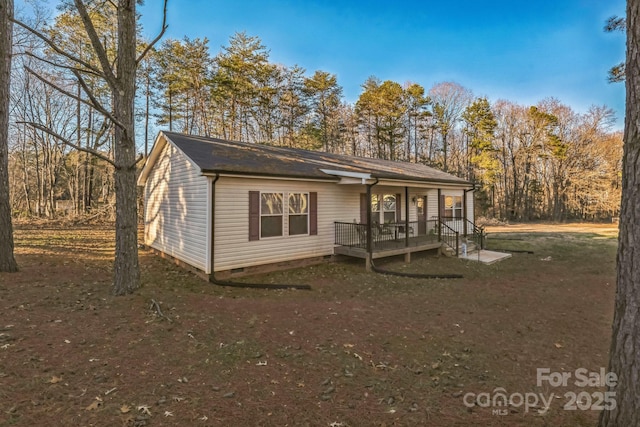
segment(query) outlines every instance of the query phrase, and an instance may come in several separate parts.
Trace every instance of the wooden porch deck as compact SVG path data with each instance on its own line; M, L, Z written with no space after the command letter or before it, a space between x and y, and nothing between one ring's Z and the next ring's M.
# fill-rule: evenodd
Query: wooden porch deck
M409 238L408 247L404 237L396 239L377 241L373 243L372 258L375 259L429 250L437 249L442 246L442 242L438 241L437 235L422 235ZM367 254L366 245L352 245L350 246L337 246L333 249L335 254L344 255L358 258L367 259Z

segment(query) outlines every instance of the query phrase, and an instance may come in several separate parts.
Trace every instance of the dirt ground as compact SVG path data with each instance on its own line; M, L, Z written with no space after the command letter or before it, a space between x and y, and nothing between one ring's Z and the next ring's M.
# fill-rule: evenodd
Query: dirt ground
M588 399L603 388L576 386L576 370L582 368L591 373L606 367L615 285L616 226L538 224L489 227L489 248L516 251L511 259L489 266L428 254L413 257L411 265L394 258L383 262L386 269L412 272L463 273L463 280L411 279L365 272L363 261L347 261L254 277L251 282L311 284L312 291L236 289L211 285L145 250L140 250L143 287L132 296L110 296L114 234L109 227L55 227L20 225L16 231L16 254L22 271L15 274L0 274L0 426L420 426L593 426L599 414L583 401L576 410L567 410L572 393ZM567 384L554 387L547 381L537 383L537 368L571 375ZM533 395L552 399L547 411L539 400L534 407ZM511 405L503 405L497 396L508 396Z

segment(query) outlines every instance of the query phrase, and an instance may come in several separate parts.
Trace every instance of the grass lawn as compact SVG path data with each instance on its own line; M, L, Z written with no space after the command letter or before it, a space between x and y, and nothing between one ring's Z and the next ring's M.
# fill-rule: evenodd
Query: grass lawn
M64 228L21 225L16 229L16 254L22 271L15 274L0 274L0 426L90 425L101 426L415 426L594 426L598 410L565 410L572 392L584 397L602 388L575 386L575 370L581 368L596 372L607 364L615 285L616 228L581 224L570 226L512 226L489 228L489 248L533 251L490 266L427 254L412 257L411 265L394 258L380 263L384 268L406 272L463 273L463 280L423 280L365 273L363 261L341 262L254 277L251 282L311 284L312 291L236 289L212 285L142 249L141 253L142 287L136 294L119 298L110 295L114 233L107 227ZM572 374L567 386L537 385L536 368ZM511 397L513 405L488 407L474 397L502 392ZM520 406L516 394L552 398L551 408Z

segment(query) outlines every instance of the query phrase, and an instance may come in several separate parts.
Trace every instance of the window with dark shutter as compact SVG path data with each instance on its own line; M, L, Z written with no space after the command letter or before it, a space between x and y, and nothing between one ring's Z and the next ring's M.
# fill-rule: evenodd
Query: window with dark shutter
M302 235L318 235L317 216L317 192L303 193L271 193L255 191L249 191L249 241L255 241L263 238ZM284 224L288 224L288 231L284 229Z

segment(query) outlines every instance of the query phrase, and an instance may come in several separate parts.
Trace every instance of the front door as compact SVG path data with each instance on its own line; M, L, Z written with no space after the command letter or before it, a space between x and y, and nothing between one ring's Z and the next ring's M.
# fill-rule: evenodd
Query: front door
M425 235L427 231L427 200L426 196L421 196L416 198L416 209L418 224L418 235Z

